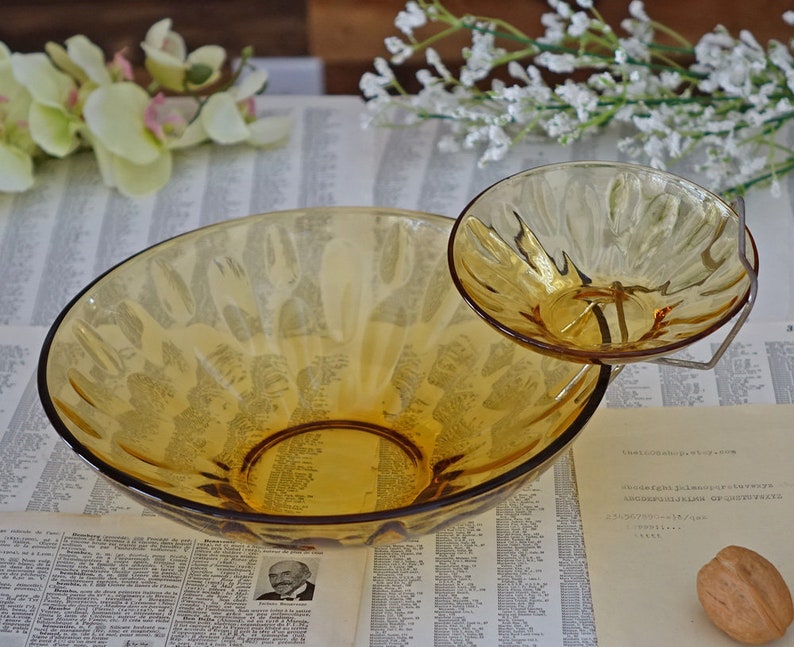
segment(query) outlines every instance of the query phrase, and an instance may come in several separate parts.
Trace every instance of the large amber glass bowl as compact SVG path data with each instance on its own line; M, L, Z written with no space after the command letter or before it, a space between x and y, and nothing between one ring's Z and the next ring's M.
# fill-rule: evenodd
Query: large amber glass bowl
M527 351L486 326L462 300L450 280L445 252L453 220L420 213L368 208L320 208L260 215L219 224L182 235L140 253L100 277L73 300L52 327L41 354L39 381L41 400L56 430L82 458L130 495L165 515L205 531L252 542L298 547L379 544L428 533L494 505L546 469L575 438L602 398L609 378L609 368L578 365Z
M578 362L619 364L650 360L669 355L706 336L733 318L747 302L758 266L757 253L751 236L732 207L714 194L676 175L633 164L585 161L537 167L502 180L476 197L457 219L448 250L452 278L465 299L489 324L523 345L540 352Z

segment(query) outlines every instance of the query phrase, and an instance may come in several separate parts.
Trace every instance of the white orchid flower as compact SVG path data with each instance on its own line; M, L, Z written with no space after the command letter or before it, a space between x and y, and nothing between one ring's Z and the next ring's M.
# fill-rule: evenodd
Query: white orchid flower
M171 30L172 20L164 19L150 27L141 46L146 55L145 66L154 80L166 89L183 92L187 90L192 91L205 87L215 82L220 76L220 70L226 59L226 52L222 47L211 45L201 47L188 54L184 39L177 33Z
M33 184L33 164L32 157L36 150L35 144L30 136L27 120L27 115L32 99L26 89L14 78L10 60L11 54L6 45L0 41L0 191L19 192L29 189Z
M230 143L247 142L259 146L271 146L284 141L291 127L288 117L256 118L254 96L264 89L268 76L260 71L239 79L235 70L228 81L212 90L205 89L219 79L227 53L219 46L204 46L188 54L182 37L172 30L169 18L151 26L142 44L153 83L146 89L134 83L133 68L122 50L108 61L102 50L84 35L72 36L63 44L47 43L45 51L31 54L13 53L0 41L0 192L28 190L33 184L34 161L38 156L65 157L82 148L93 148L104 182L129 196L145 195L161 189L171 179L173 150L195 146L203 142ZM158 89L177 91L185 96L167 98ZM242 53L243 66L253 53L248 47Z
M118 188L124 194L134 196L143 195L157 191L170 180L172 166L171 153L166 143L167 134L162 124L154 129L151 104L154 100L139 86L130 82L119 82L97 87L86 100L83 112L89 135L105 183Z
M132 80L133 76L132 65L121 52L115 54L111 62L106 62L104 53L99 47L83 35L76 35L66 40L66 48L57 43L49 42L45 45L45 50L56 67L70 76L82 85L89 81L97 86L120 80Z
M218 92L209 97L202 109L199 117L201 125L209 138L218 144L233 144L245 142L256 146L265 147L276 145L284 141L289 134L291 127L291 119L285 116L272 116L256 118L254 96L263 89L267 82L267 74L260 70L254 70L241 79L240 84L232 87L224 92Z
M81 143L80 134L84 128L79 114L83 96L75 82L71 77L56 68L48 57L42 53L23 54L13 53L11 57L11 65L15 79L26 88L32 98L28 116L30 132L33 141L46 152L55 157L64 157L76 150Z

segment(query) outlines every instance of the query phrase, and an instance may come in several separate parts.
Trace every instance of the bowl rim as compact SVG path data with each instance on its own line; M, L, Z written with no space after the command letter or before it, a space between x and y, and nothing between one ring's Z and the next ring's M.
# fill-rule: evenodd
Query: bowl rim
M47 417L59 436L77 455L100 475L154 505L184 510L222 521L287 526L328 527L394 521L477 499L539 469L569 446L581 431L600 405L610 380L611 367L604 365L598 367L598 377L586 403L571 423L544 449L503 474L475 486L433 500L372 512L335 515L280 515L232 510L195 501L171 494L126 473L98 457L72 433L64 422L48 390L47 375L50 353L61 326L71 311L79 305L87 295L109 276L137 259L173 242L198 236L203 232L241 226L270 217L294 217L307 214L337 213L369 218L379 214L391 217L402 217L443 225L451 230L453 218L436 214L399 208L337 205L326 207L309 207L266 212L229 219L206 225L172 236L146 247L113 265L93 279L64 306L47 331L40 352L37 367L37 382L39 398Z
M668 171L656 169L642 164L604 160L573 160L545 164L522 170L499 180L478 193L462 210L455 220L448 242L447 252L448 264L452 281L467 304L487 323L518 343L546 354L583 363L616 364L654 359L674 353L714 333L738 314L749 300L752 290L752 283L727 312L706 329L685 339L649 349L627 350L616 349L592 352L579 349L575 347L552 343L520 333L502 322L480 305L465 288L456 268L455 245L462 223L469 217L471 208L486 195L501 185L522 177L566 167L610 167L628 170L637 170L684 184L711 197L723 205L727 214L739 218L735 208L721 197L692 180ZM759 262L758 249L749 228L745 225L745 238L752 250L752 262L754 273L758 276Z

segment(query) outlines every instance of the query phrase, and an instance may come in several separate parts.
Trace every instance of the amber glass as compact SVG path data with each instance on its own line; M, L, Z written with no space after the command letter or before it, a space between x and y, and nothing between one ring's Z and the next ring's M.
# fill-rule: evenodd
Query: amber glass
M751 280L739 257L739 217L721 198L684 179L668 173L636 165L611 162L571 162L538 167L501 180L474 199L457 220L448 249L451 272L458 289L474 309L495 328L531 349L573 361L618 364L666 356L710 334L732 318L749 299ZM749 265L757 270L757 254L749 231L745 230Z
M385 543L428 533L494 505L548 467L580 431L604 395L610 369L575 364L528 351L486 326L460 297L449 276L445 251L453 220L419 213L367 208L321 208L253 216L190 232L140 253L99 278L72 301L52 327L42 352L39 376L41 398L54 427L80 456L130 495L170 517L206 531L248 541L302 547Z

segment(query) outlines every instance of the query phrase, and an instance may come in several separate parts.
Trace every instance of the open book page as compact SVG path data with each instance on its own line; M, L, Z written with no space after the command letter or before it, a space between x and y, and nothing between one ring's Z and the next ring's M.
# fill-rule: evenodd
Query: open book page
M687 369L653 363L639 363L627 365L608 387L605 399L606 406L617 408L626 407L696 406L703 407L761 403L794 404L794 321L764 322L755 323L751 314L751 321L745 324L715 367L710 370ZM678 356L697 361L705 361L711 358L722 340L723 330L718 332L686 350Z
M595 640L575 494L572 490L567 456L538 480L496 508L467 521L421 539L374 549L370 561L370 570L361 606L357 647L401 645L520 645L541 647L570 644L593 645Z
M211 537L156 518L141 519L126 515L98 516L61 514L0 513L0 643L5 647L60 645L124 645L214 647L221 645L325 646L352 646L367 549L295 552L239 543ZM268 573L283 573L294 561L305 565L311 573L305 590L296 600L282 600L274 591Z
M661 647L677 644L728 647L737 643L711 625L697 601L695 581L698 570L726 545L739 545L755 550L777 566L790 586L794 585L794 560L792 556L794 489L790 458L794 453L794 405L746 405L729 407L600 410L573 449L599 645L643 645ZM794 645L794 633L775 644Z

